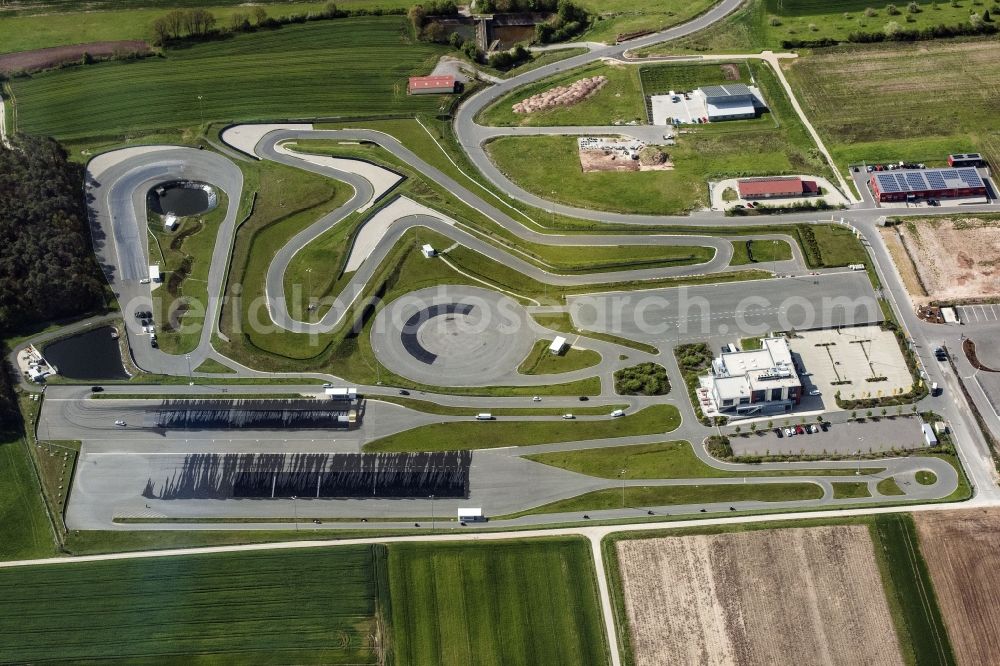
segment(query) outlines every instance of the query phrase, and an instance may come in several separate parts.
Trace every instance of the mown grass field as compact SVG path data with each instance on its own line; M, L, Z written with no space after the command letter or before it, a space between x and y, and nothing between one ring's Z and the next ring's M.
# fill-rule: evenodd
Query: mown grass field
M792 256L791 248L787 242L778 240L752 240L750 241L733 241L734 254L729 265L745 265L754 263L790 260Z
M681 417L675 406L663 404L648 407L620 418L595 421L511 421L458 422L431 424L378 439L365 445L366 450L372 452L434 451L490 448L563 442L586 439L596 439L670 432L680 425Z
M597 352L592 350L567 348L562 354L557 355L548 350L553 340L539 340L517 370L522 374L531 375L558 374L594 366L601 362L601 355Z
M679 440L660 443L584 449L529 455L526 459L592 476L607 478L619 478L624 468L626 479L734 478L739 477L827 475L853 475L856 470L791 470L730 472L709 466L696 456L689 441ZM883 468L867 468L862 471L866 474L880 472Z
M405 17L364 17L281 27L277 30L237 36L224 41L169 50L165 57L130 63L109 63L45 73L12 83L18 102L19 130L29 133L47 134L62 138L126 134L160 128L190 127L208 120L226 121L435 112L444 101L438 96L406 96L406 76L429 71L444 48L411 40Z
M8 434L0 437L0 534L0 560L26 559L52 556L54 552L53 534L44 507L40 488L31 465L30 454L24 441L16 435Z
M595 63L521 87L502 97L480 113L476 120L482 124L494 126L565 126L622 124L632 121L645 122L645 104L638 93L639 87L638 69L631 65ZM517 114L512 111L512 105L534 95L558 86L567 86L583 78L601 75L609 80L602 88L585 99L571 106L562 106L526 114Z
M82 563L0 571L0 586L4 591L4 602L0 607L0 653L5 661L25 663L44 661L150 663L184 659L236 663L384 664L377 651L386 637L375 638L381 630L376 615L386 609L387 592L384 548L376 546L347 546L325 550L238 553Z
M398 544L391 547L389 557L394 652L397 664L433 664L437 666L560 664L590 665L607 663L607 649L598 603L593 564L587 543L582 537L473 544Z
M748 501L777 502L822 499L823 491L817 484L803 482L769 484L695 485L671 486L626 486L624 496L620 488L609 488L554 502L503 517L511 518L525 515L591 511L664 506Z
M945 40L904 45L900 44L842 47L805 56L786 66L786 73L806 113L841 168L851 163L903 160L942 165L949 152L979 151L995 164L1000 160L1000 126L996 122L1000 91L1000 61L997 57L1000 40L995 39Z
M714 4L713 0L580 0L579 5L589 10L596 18L590 29L581 36L581 40L613 43L619 34L643 30L659 30L682 23L706 11Z
M967 24L971 12L992 9L995 3L988 0L960 0L955 7L948 1L918 0L919 13L909 13L908 2L895 2L900 14L891 16L886 9L889 3L866 0L751 0L740 9L721 21L702 31L675 41L663 43L641 49L637 53L647 55L699 52L734 53L754 53L766 48L779 49L784 41L831 39L844 40L853 32L882 32L888 22L894 21L906 30L941 25ZM865 10L870 7L874 10L874 16L865 16Z
M810 137L794 112L773 71L760 62L748 62L755 80L769 106L769 112L755 120L722 122L694 128L678 139L677 145L664 148L676 167L668 171L622 172L582 172L576 138L563 136L501 137L487 144L486 149L498 168L516 183L535 194L563 203L616 212L655 214L679 214L709 206L707 180L729 177L806 173L829 176L829 168L819 156ZM628 97L645 106L637 86L628 91ZM691 67L683 64L679 80L691 81ZM666 75L661 70L667 66L660 66L656 78L662 81ZM603 90L578 108L597 101Z

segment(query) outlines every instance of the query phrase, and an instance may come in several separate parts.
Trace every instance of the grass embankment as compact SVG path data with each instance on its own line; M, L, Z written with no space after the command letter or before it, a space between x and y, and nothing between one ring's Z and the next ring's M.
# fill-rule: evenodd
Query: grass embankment
M867 482L835 482L831 484L833 489L833 499L866 498L871 497Z
M595 366L601 362L601 356L597 351L567 347L562 354L554 354L549 350L552 340L539 340L519 367L518 372L525 375L540 375L564 373Z
M365 450L372 452L432 451L491 448L518 446L663 433L676 429L680 424L681 417L677 409L671 405L653 405L621 418L593 421L493 421L444 423L427 425L378 439L365 445Z
M905 491L902 490L894 477L888 477L878 482L876 489L880 495L891 496L896 496L905 495Z
M157 338L161 351L170 354L183 354L194 350L200 343L209 296L207 289L212 256L218 239L218 230L226 215L229 203L227 193L217 190L218 206L204 215L182 218L182 222L173 232L167 231L160 216L150 212L148 226L152 239L149 245L150 257L157 257L165 280L160 288L153 291L153 305L154 319L157 324Z
M955 664L954 656L937 601L931 579L919 547L919 542L912 517L906 514L888 514L871 517L869 522L875 553L890 609L896 628L900 646L907 663L917 666L936 664Z
M0 585L6 592L0 611L0 652L10 661L27 663L51 660L88 661L122 660L134 663L185 658L263 663L384 664L380 651L386 642L386 620L377 616L388 611L385 575L385 549L381 546L345 546L317 552L291 550L81 563L73 565L0 570ZM337 594L329 594L330 581L337 581ZM62 612L54 612L52 605L58 602Z
M1000 78L1000 61L996 58L997 38L970 40L945 40L912 44L854 45L808 55L785 68L804 110L841 168L851 163L874 163L901 160L943 166L948 153L975 151L995 164L1000 158L1000 133L997 129L995 96L981 94L987 84ZM963 22L967 21L969 7L951 10L946 3L938 3L940 10L925 9L917 18L934 17L947 10L964 13ZM895 122L900 117L912 118L912 122ZM954 99L967 100L962 105L951 104ZM870 71L859 79L857 71Z
M591 27L578 39L614 43L619 34L651 30L661 30L671 26L681 24L706 11L714 4L711 0L580 0L579 5L586 8L597 17Z
M969 3L957 3L923 1L918 3L919 13L908 12L907 3L897 3L899 14L893 15L888 12L888 5L861 0L752 0L732 14L702 31L679 39L639 49L637 54L650 55L684 53L755 53L765 49L782 49L784 41L832 39L845 41L852 32L882 33L889 22L895 22L906 30L942 25L968 24L970 12ZM988 8L985 3L981 8L972 7L971 11ZM865 11L872 8L870 15Z
M407 96L405 77L429 71L446 48L411 39L405 16L355 18L285 26L277 30L235 36L229 39L167 50L166 56L129 63L110 63L60 70L13 81L20 131L66 138L139 133L160 128L194 127L209 119L233 121L286 118L292 108L296 117L377 115L395 113L436 112L443 101L437 96ZM323 85L315 85L318 76Z
M762 118L689 127L691 133L679 137L677 144L666 149L676 168L668 171L582 173L580 166L576 137L501 137L487 144L487 151L500 170L516 183L537 195L562 203L615 212L654 214L678 214L709 206L707 181L730 177L805 173L826 176L832 175L791 105L773 71L767 65L750 60L747 65L769 105L769 111ZM635 87L628 95L639 102L643 99L639 88ZM603 90L585 103L596 100Z
M793 256L788 242L776 240L749 240L747 241L732 241L734 252L730 265L735 266L757 263L790 260Z
M541 325L552 330L571 335L578 335L592 338L632 348L652 354L658 354L659 350L654 346L607 333L579 330L573 324L570 313L533 313L532 317Z
M495 416L556 416L570 412L576 415L607 415L617 409L625 409L628 405L620 404L613 405L567 408L541 408L527 407L489 408L489 412ZM483 408L469 407L457 407L439 404L435 402L405 397L389 396L374 396L367 399L395 404L414 410L437 415L460 416L474 416L482 412Z
M582 538L561 538L470 544L399 544L390 547L388 568L392 605L393 649L397 663L465 666L470 663L521 664L595 664L607 661L607 651L588 543Z
M214 359L208 358L199 365L195 370L195 372L219 374L235 374L236 371Z
M626 479L670 479L763 477L786 476L838 476L854 475L855 469L813 469L731 472L710 466L698 458L687 441L680 440L660 443L584 449L529 455L524 457L533 461L592 476L604 478L621 478L621 473L624 468ZM871 474L881 472L884 468L865 468L862 473Z
M624 498L621 489L606 489L555 502L504 517L511 518L525 515L606 510L633 508L749 501L772 502L799 501L821 499L824 491L813 483L789 483L772 484L693 485L687 486L625 486Z
M700 376L706 373L711 366L714 356L707 343L690 343L674 347L674 355L685 382L689 399L695 411L697 418L705 425L710 425L709 419L704 414L696 394L696 390L700 385L699 380Z

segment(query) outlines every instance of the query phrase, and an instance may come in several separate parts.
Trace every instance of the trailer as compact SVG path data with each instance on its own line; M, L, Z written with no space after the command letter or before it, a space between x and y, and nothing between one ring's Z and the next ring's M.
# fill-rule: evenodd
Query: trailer
M566 346L567 342L566 338L562 336L556 336L549 348L550 353L557 355L562 354Z
M487 518L485 517L481 508L457 508L457 518L460 523L473 522L486 522Z
M332 400L353 401L357 400L358 397L357 388L353 387L327 387L324 391L327 398Z

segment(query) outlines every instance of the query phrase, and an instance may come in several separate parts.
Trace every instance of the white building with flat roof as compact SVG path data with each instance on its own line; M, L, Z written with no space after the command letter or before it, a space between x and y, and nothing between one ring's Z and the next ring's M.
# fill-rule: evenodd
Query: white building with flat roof
M798 377L786 339L782 337L769 337L761 340L761 349L756 350L725 352L713 360L711 371L702 381L717 411L741 416L760 415L788 412L802 400L802 384Z

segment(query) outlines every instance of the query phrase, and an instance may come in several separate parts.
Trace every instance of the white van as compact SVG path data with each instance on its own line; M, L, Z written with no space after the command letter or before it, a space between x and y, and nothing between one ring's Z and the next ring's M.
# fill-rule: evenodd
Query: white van
M625 411L622 409L616 409L611 413L611 417L614 418L622 417L625 415Z
M481 421L489 421L495 419L491 413L480 413L476 415L475 419Z

